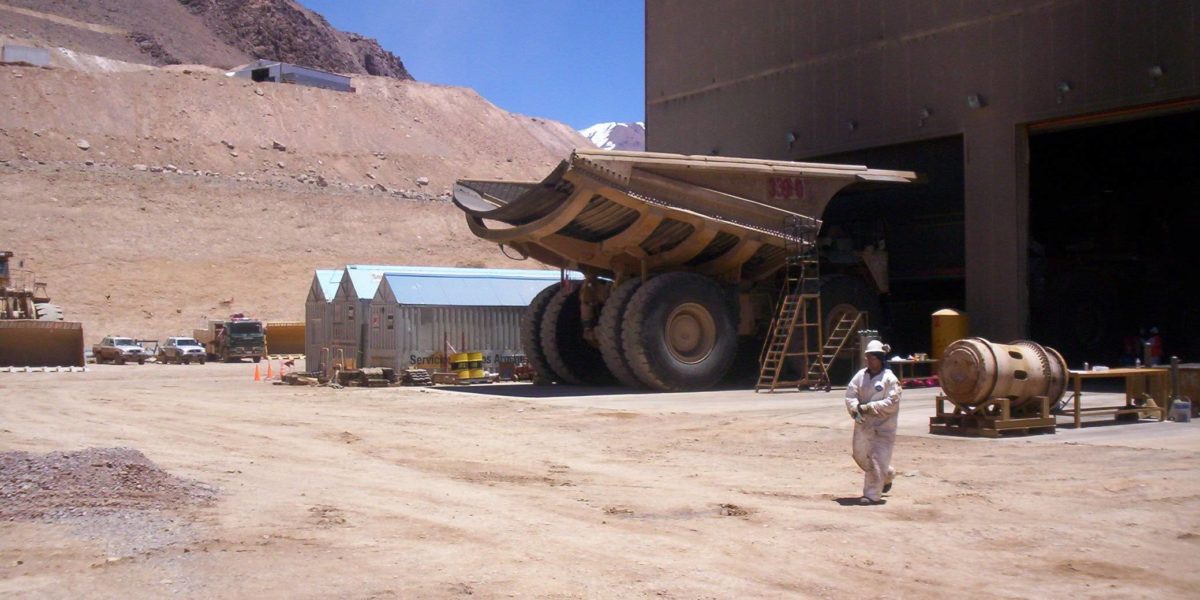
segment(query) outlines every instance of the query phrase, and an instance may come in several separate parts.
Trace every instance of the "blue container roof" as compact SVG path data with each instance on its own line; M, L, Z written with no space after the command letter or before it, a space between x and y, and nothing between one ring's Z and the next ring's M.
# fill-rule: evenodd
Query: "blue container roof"
M350 278L350 282L359 299L366 300L373 299L381 282L389 275L451 279L459 280L461 285L468 285L481 279L502 279L518 281L557 281L560 277L560 270L496 269L383 265L346 265L344 273ZM414 302L402 299L403 304L434 304L488 306L505 306L509 304L479 304ZM581 280L582 274L575 272L567 272L570 279ZM333 291L326 297L331 300L336 291L338 283L334 283ZM546 283L538 291L550 284Z
M468 269L456 268L414 268L403 272L389 272L383 276L393 295L401 305L454 306L527 306L537 294L550 285L560 280L560 272L556 270ZM570 273L572 279L580 279L581 275L577 273Z

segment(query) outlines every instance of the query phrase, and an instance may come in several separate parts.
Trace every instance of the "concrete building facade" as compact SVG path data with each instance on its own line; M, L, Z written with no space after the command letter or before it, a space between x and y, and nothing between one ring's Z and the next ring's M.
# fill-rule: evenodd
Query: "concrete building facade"
M1135 244L1119 253L1145 263L1185 269L1186 229L1200 220L1188 199L1197 161L1180 158L1200 151L1195 138L1200 131L1200 0L745 0L729 1L646 0L646 97L647 149L651 151L858 163L877 168L912 168L929 176L925 189L910 194L890 222L894 230L933 227L924 239L950 244L941 250L888 238L894 261L945 261L942 280L951 298L958 294L971 319L974 334L1006 341L1054 329L1062 298L1041 289L1063 282L1057 272L1112 271L1099 251L1079 251L1086 246L1122 246L1132 234L1104 224L1130 219L1121 206L1165 201L1165 215L1137 216L1155 243ZM1180 347L1196 350L1200 321L1171 307L1196 289L1163 277L1137 284L1163 292L1146 300L1148 292L1125 289L1077 315L1079 332L1054 330L1063 343L1083 335L1105 355L1116 336L1142 325L1169 322ZM1088 329L1089 309L1104 320L1120 307L1141 306L1139 315L1107 323L1103 335ZM1079 244L1057 244L1057 232L1071 227L1069 213L1089 214ZM1103 288L1109 273L1078 284L1078 288ZM1107 176L1127 164L1135 180ZM889 213L887 200L863 199ZM1093 170L1075 164L1086 154ZM1073 267L1045 267L1064 264L1086 255ZM1080 180L1105 180L1087 189ZM920 220L922 214L953 216Z

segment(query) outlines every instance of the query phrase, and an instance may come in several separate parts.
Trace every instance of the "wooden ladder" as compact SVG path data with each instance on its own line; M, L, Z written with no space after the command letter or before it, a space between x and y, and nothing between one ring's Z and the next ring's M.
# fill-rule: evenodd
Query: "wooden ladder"
M807 378L791 381L781 380L787 358L800 357L803 368L797 372L807 373L816 360L820 358L821 327L818 264L815 254L797 257L789 261L779 303L760 356L760 375L755 387L756 392L764 390L773 392L780 387L798 386L807 382Z
M829 389L831 385L829 369L839 356L852 336L862 329L867 327L868 313L855 311L843 313L833 327L821 350L818 360L810 364L806 379L811 387Z

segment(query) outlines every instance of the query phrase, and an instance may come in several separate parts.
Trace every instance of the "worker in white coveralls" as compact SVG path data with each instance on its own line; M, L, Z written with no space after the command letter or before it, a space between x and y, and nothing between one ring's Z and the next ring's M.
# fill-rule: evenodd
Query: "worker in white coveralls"
M865 473L863 496L859 500L860 505L882 504L882 494L890 491L895 472L891 465L891 460L896 433L901 392L900 382L890 370L885 368L885 355L891 348L877 340L871 340L865 350L867 367L854 375L848 386L845 399L847 410L856 422L853 435L852 454L855 461Z

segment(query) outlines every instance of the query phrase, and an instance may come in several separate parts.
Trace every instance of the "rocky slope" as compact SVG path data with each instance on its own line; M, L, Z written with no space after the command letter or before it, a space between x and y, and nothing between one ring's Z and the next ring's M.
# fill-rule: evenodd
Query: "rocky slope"
M149 65L203 64L225 69L247 63L256 58L280 60L340 73L374 75L400 79L411 79L401 60L369 38L335 29L322 17L291 0L0 0L0 36L14 37L38 45L69 48L78 52Z
M292 0L177 0L195 14L199 15L214 34L229 45L257 58L275 59L344 74L364 74L402 79L412 79L399 57L383 49L376 40L352 33L342 32L333 27L321 16L302 7Z

